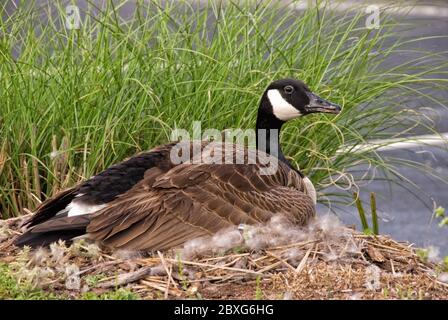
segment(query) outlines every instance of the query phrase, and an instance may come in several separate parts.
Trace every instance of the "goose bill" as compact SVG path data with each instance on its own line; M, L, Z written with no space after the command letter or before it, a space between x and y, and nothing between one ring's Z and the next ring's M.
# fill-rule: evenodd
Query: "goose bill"
M339 114L342 108L338 105L328 101L320 97L313 93L308 93L309 101L310 99L309 105L305 106L305 110L309 113L328 113Z

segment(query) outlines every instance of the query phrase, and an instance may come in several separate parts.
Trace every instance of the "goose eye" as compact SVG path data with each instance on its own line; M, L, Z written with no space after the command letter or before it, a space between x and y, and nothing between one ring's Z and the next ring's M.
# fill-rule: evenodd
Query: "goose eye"
M292 94L294 91L294 87L290 85L288 85L284 87L284 92L287 94Z

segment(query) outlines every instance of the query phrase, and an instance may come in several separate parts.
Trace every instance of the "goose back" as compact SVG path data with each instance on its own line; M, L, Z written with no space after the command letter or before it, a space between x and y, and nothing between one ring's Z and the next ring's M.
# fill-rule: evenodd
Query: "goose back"
M269 161L259 161L270 156L235 144L216 144L212 147L208 142L201 142L202 162L192 157L192 163L180 164L165 172L156 167L148 170L143 180L104 208L93 215L87 227L89 237L111 247L138 250L166 249L178 246L191 239L213 234L222 229L240 224L254 224L268 221L272 216L282 214L295 224L304 225L315 213L314 203L300 174L279 160L276 172L269 175L261 174L261 169ZM216 154L221 154L224 160L225 154L244 155L244 163L236 164L209 163L210 157L216 158ZM254 156L257 161L248 163Z

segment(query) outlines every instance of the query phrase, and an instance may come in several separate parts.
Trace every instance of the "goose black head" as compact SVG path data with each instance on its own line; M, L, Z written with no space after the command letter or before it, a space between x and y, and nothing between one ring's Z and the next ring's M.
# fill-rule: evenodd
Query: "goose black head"
M293 79L281 79L270 84L263 95L262 102L260 107L261 111L272 115L281 122L285 122L292 119L312 113L330 113L337 114L341 111L341 107L338 105L321 98L310 90L304 82Z

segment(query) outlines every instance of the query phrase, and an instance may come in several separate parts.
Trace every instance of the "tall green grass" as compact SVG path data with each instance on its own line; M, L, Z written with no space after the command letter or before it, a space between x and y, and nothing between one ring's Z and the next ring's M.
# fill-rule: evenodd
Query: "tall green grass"
M4 218L21 214L61 189L72 185L137 152L167 142L172 128L191 128L192 121L201 120L203 128L252 128L254 124L260 95L270 81L283 77L295 77L303 80L320 95L342 105L345 110L338 116L313 115L293 122L287 126L282 135L284 150L301 169L310 176L320 191L331 185L337 185L346 190L349 199L358 181L369 178L350 174L349 169L364 163L378 167L393 177L401 179L393 163L387 163L375 152L337 152L343 145L355 147L369 139L395 137L419 125L431 126L416 110L404 108L407 99L425 98L433 104L442 103L424 93L427 87L436 90L447 85L446 77L440 77L448 63L442 57L425 53L415 60L387 70L381 69L381 63L392 56L403 53L403 40L393 38L396 22L383 14L379 30L365 28L366 13L362 10L336 14L322 7L299 12L278 2L203 2L193 5L187 1L149 2L137 1L131 17L124 19L119 15L126 2L114 6L112 1L106 1L100 9L91 1L82 17L82 27L78 30L67 30L64 25L65 8L62 2L40 7L31 1L25 2L9 17L3 7L0 28L0 210ZM428 59L436 62L434 68L424 67ZM421 168L419 164L407 163Z

